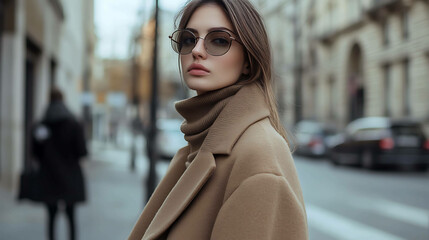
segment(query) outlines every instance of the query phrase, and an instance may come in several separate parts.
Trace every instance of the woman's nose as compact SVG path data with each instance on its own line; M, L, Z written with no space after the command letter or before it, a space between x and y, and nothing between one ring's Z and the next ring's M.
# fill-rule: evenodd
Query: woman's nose
M193 56L196 58L200 57L201 58L206 58L207 54L206 49L205 51L204 40L203 38L197 38L197 41L195 46L192 51Z

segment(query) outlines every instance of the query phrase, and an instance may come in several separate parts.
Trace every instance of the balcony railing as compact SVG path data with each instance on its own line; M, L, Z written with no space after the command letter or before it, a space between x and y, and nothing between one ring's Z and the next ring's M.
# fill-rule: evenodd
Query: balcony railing
M400 12L410 7L413 1L409 0L373 0L371 4L369 6L367 10L367 13L370 18L376 20L384 18L389 12Z

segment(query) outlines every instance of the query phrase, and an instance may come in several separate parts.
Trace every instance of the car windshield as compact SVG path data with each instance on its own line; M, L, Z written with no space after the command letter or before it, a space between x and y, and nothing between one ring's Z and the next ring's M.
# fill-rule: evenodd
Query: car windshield
M325 136L332 136L337 134L336 130L334 129L324 129L323 133L324 133Z
M410 135L419 136L423 134L421 129L420 126L416 125L408 126L401 126L395 125L391 127L393 135Z
M364 132L371 131L375 131L380 132L389 127L389 122L387 118L377 117L370 117L366 118L358 119L352 122L347 126L346 131L351 137L359 132L366 131Z

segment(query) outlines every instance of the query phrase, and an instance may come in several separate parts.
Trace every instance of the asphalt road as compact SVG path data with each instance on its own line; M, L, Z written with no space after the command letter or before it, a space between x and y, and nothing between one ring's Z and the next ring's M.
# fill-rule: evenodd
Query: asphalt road
M418 172L410 170L389 170L371 171L355 167L334 166L324 159L316 159L294 156L305 199L311 240L425 240L429 240L429 172Z

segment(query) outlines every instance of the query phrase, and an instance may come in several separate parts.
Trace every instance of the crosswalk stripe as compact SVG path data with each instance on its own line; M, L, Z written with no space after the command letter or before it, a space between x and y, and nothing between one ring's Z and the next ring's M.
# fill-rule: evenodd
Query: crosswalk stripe
M402 204L388 200L382 199L362 199L357 199L351 203L352 205L357 208L364 210L368 210L372 212L375 212L381 215L407 223L426 229L429 229L429 211L419 208Z
M320 231L330 235L336 238L344 240L359 240L366 239L389 240L406 240L402 238L380 230L334 213L314 205L306 204L306 208L308 219L309 227L314 228ZM314 236L309 237L315 238Z

